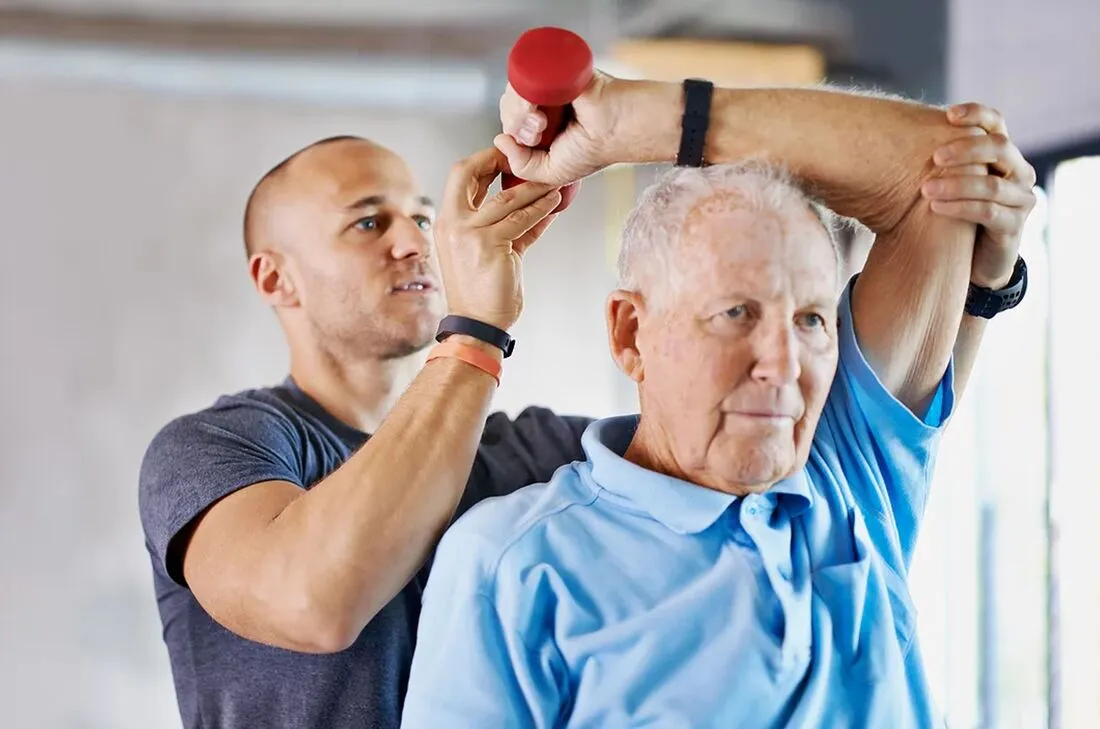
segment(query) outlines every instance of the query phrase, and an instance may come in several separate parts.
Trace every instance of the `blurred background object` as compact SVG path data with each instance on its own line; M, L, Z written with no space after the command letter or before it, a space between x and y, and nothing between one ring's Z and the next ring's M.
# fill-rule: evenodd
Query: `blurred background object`
M282 379L286 366L278 328L249 288L240 236L243 205L254 180L294 149L333 133L365 135L403 154L435 196L452 162L488 144L497 127L495 107L511 42L527 27L552 23L580 32L596 50L598 66L619 76L677 78L700 75L728 85L861 84L935 103L976 99L1002 110L1015 140L1037 167L1043 192L1025 246L1033 287L1027 303L992 326L976 377L945 443L912 580L930 672L951 727L1083 729L1100 726L1100 568L1100 464L1092 455L1100 395L1092 303L1100 236L1100 4L1093 0L561 0L38 0L0 0L0 239L6 264L0 273L0 402L4 416L0 453L0 726L23 729L145 729L179 724L136 508L137 467L148 440L170 417L206 405L220 393ZM528 402L595 416L634 409L634 393L607 357L601 309L609 288L618 225L653 170L612 168L593 181L530 256L527 304L498 405L513 413Z

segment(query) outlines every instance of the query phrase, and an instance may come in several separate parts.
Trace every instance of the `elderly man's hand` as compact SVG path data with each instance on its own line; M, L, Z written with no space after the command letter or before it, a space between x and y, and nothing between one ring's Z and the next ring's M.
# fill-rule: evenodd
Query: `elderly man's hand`
M615 139L615 120L623 87L631 84L596 71L592 81L582 94L572 103L573 117L554 140L548 151L536 149L546 128L547 118L536 106L526 101L509 85L501 97L499 106L503 133L495 137L494 144L507 158L511 172L521 179L559 186L577 181L602 169L616 160L610 145L623 140Z
M1010 280L1018 254L1023 228L1036 200L1032 189L1036 181L1035 171L1008 137L1005 122L997 110L971 103L950 107L947 120L953 125L982 127L988 134L958 140L937 150L933 157L934 164L943 169L943 176L925 183L921 192L930 200L932 211L946 216L977 223L981 226L972 264L971 280L974 284L996 290L1004 287Z

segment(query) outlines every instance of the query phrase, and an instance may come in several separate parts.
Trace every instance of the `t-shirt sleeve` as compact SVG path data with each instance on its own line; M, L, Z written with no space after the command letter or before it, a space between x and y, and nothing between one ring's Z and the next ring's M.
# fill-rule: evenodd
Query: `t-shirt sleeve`
M543 407L527 407L513 419L502 413L494 413L486 423L482 440L483 448L480 452L486 466L493 466L492 471L498 475L509 474L493 485L492 491L478 494L478 500L487 496L504 495L524 486L548 481L557 469L562 466L585 458L580 438L592 419L578 416L563 416ZM495 458L500 462L490 463Z
M819 432L849 485L856 503L867 518L871 536L881 553L898 557L906 570L911 560L930 487L934 465L943 430L954 411L953 362L949 364L924 417L918 417L886 389L863 355L853 327L849 285L840 299L838 315L839 356L838 370L819 425Z
M220 499L244 487L265 481L282 480L301 486L300 439L294 437L292 425L277 412L245 405L199 412L176 419L157 433L146 450L139 475L139 511L148 547L166 574L180 585L185 585L180 565L169 559L171 543L179 533L208 507Z
M592 421L590 418L560 415L548 409L539 407L529 407L519 414L514 422L515 435L536 457L540 470L538 482L547 481L560 466L586 458L580 441L584 431Z

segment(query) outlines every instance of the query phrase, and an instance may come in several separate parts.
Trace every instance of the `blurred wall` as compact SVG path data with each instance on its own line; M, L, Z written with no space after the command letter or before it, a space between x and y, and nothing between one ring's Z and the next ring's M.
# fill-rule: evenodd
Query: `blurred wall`
M490 142L493 119L469 117L430 118L414 111L377 113L156 95L101 87L0 80L0 233L4 262L0 272L0 406L4 415L0 440L0 691L0 726L24 729L145 729L179 725L135 503L138 462L152 433L174 415L203 406L223 392L275 382L285 376L286 358L274 317L256 299L248 282L239 230L244 201L255 179L286 154L317 138L337 133L368 135L406 155L430 194L438 197L452 162ZM496 404L512 412L533 401L566 411L600 415L631 407L630 392L607 356L601 306L612 282L605 252L604 188L598 179L587 182L577 202L527 258L527 303Z
M1071 144L1078 140L1100 138L1100 1L1088 0L951 0L949 17L950 39L948 46L949 94L952 100L981 100L1003 111L1014 140L1028 153Z

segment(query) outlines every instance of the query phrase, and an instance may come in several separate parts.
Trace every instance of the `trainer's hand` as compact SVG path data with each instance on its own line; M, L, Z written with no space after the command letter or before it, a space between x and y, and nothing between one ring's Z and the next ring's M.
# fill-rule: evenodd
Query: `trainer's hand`
M565 129L558 134L548 151L533 149L539 142L547 123L546 116L537 107L523 99L508 85L500 100L499 106L503 132L495 138L494 144L506 156L512 173L521 179L562 186L584 178L617 161L609 146L614 137L615 119L619 106L616 102L625 83L596 70L590 84L573 103L573 117Z
M435 227L435 241L450 313L469 317L507 330L517 321L523 306L522 271L522 255L547 229L555 216L550 215L562 198L558 189L550 185L524 183L485 199L490 185L508 166L504 155L494 147L473 155L455 165L450 174Z
M977 285L997 290L1007 285L1014 270L1025 224L1036 202L1033 189L1037 174L1009 138L1005 121L997 110L974 103L955 106L948 110L948 121L957 126L981 127L987 134L957 140L936 151L932 159L945 175L924 184L922 191L936 214L980 224L972 266L971 281Z

